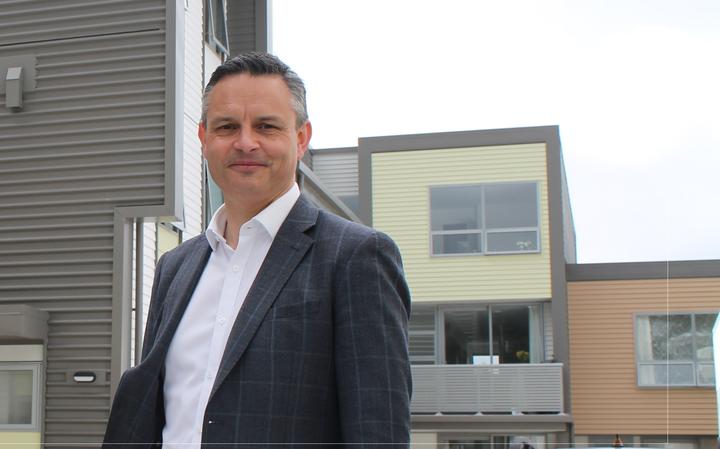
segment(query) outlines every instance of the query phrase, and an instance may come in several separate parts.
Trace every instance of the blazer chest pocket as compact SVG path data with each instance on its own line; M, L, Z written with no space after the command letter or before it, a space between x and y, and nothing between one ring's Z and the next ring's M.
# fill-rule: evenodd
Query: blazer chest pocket
M274 319L300 319L311 318L317 314L318 310L318 301L286 302L278 299L270 310L271 318Z

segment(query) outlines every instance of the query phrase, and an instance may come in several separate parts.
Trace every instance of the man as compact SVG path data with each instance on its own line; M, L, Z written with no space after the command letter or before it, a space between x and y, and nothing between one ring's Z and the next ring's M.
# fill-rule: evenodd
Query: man
M141 363L123 375L116 393L105 438L105 447L175 447L184 449L210 447L408 447L410 380L407 333L410 300L397 247L386 235L315 208L299 191L295 179L296 165L307 149L313 131L307 118L304 83L285 64L272 55L251 52L223 63L213 74L203 96L203 114L198 133L211 175L224 193L225 203L214 216L206 232L164 255L157 265Z

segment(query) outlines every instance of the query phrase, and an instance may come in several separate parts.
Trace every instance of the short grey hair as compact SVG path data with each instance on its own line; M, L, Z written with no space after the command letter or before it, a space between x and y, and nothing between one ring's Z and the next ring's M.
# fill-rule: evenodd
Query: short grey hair
M277 57L269 53L257 52L250 52L241 54L226 61L215 69L203 92L201 122L206 125L208 106L208 97L214 86L224 77L234 75L246 73L252 76L279 75L285 82L292 96L292 107L296 114L296 126L301 127L308 119L306 100L306 90L302 79L283 62Z

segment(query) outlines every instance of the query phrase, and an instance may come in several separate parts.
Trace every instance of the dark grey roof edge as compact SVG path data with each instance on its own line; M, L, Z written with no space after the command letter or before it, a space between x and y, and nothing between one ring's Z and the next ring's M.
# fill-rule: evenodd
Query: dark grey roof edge
M683 261L664 261L580 264L566 264L567 281L631 280L656 279L699 278L720 277L720 260L687 260Z
M358 138L358 147L373 152L383 152L468 147L472 147L496 145L512 145L545 142L559 140L559 127L555 125L545 126L510 128L418 134Z
M313 155L318 153L322 154L335 153L358 153L358 147L356 146L354 147L345 147L323 148L309 148L309 150Z

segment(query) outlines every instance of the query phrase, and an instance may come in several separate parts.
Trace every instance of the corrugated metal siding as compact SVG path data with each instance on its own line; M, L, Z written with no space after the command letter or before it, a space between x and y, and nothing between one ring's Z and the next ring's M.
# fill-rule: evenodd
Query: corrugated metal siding
M700 278L661 280L571 282L568 286L572 403L576 432L580 434L604 434L613 433L643 435L715 435L717 430L717 414L714 390L708 388L673 388L641 389L637 387L635 359L634 313L675 311L684 312L717 311L720 306L720 279Z
M550 273L550 256L546 164L546 152L544 144L375 153L372 156L372 201L374 226L392 236L401 248L408 280L412 289L414 301L532 299L551 298ZM540 197L540 232L542 253L536 254L480 256L429 257L429 185L471 184L504 181L538 181Z
M358 155L357 151L351 152L324 152L321 150L313 151L313 171L332 192L338 196L343 196L358 195Z
M164 198L165 72L165 2L156 0L120 1L68 0L0 3L0 41L3 57L28 54L36 56L36 90L25 93L23 112L11 113L0 107L0 266L0 304L27 304L49 312L44 437L46 447L99 442L103 435L110 402L109 380L111 345L113 254L113 209L119 206L162 204ZM77 371L96 371L100 376L94 384L75 384L71 374Z

